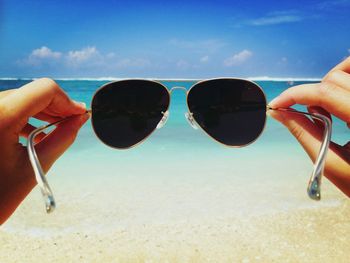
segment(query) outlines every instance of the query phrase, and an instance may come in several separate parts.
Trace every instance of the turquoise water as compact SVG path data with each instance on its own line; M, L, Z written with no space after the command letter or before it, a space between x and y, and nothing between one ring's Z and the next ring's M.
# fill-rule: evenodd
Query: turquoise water
M45 216L39 189L34 189L8 225L8 229L21 229L25 232L34 233L45 226L51 229L58 227L71 231L81 228L91 231L107 231L123 226L128 227L134 224L162 223L187 220L195 222L209 218L229 218L236 216L258 215L296 209L328 207L338 205L343 199L337 188L324 179L322 202L314 202L307 197L306 188L312 169L312 164L307 155L286 128L271 118L268 118L265 130L259 139L252 144L242 148L229 148L215 142L200 130L194 130L187 122L184 116L186 109L185 93L177 89L172 95L169 120L163 128L155 131L144 143L129 150L115 150L104 145L95 137L90 122L86 123L80 132L74 144L51 168L48 178L57 202L57 208L53 217ZM107 81L58 81L58 83L74 100L83 101L89 105L94 92ZM263 88L269 101L290 86L287 82L263 81L259 83ZM347 142L348 127L338 120L334 120L334 140L340 143ZM22 80L0 80L1 89L16 88L29 82ZM189 88L192 83L164 83L170 89L173 85Z
M109 167L108 174L115 174L109 172L110 170L123 168L127 170L131 165L144 167L149 166L156 167L157 165L175 168L178 164L190 166L195 163L200 165L219 164L224 168L234 163L247 163L257 166L258 164L274 160L293 160L297 164L311 168L308 158L299 145L286 129L279 123L269 117L264 132L258 140L247 147L236 149L223 146L215 142L200 130L193 130L183 115L187 110L185 93L181 90L175 90L172 95L170 109L170 114L167 124L161 129L156 131L142 144L129 150L117 150L107 147L96 138L92 130L90 121L82 128L75 143L56 165L57 169L69 166L68 174L86 174L85 166L94 171ZM108 81L91 81L57 80L58 84L75 100L84 102L89 106L94 92ZM268 102L290 86L289 82L275 81L262 81L257 83L264 89ZM333 140L342 144L347 142L348 128L339 120L335 119ZM26 84L30 80L0 80L1 89L15 88ZM164 82L169 89L174 86L183 86L189 89L193 83L189 82ZM294 85L308 82L295 82ZM269 168L273 169L274 163Z
M148 145L146 141L147 147L158 144L162 144L171 145L175 148L177 143L197 143L199 140L202 145L202 131L192 131L183 115L187 111L186 101L186 97L183 91L177 89L173 94L171 100L170 113L170 117L165 127L151 137L152 144ZM108 81L59 80L58 83L74 100L85 102L89 108L93 94L97 89ZM254 144L273 143L285 144L286 137L285 129L277 122L269 118L266 129L262 137ZM284 90L291 86L290 83L283 81L256 81L263 89L267 97L267 100L270 101ZM345 124L334 117L334 131L333 140L338 143L343 144L348 140L347 136L348 130ZM17 88L31 81L29 80L22 80L0 80L0 91L12 88ZM96 140L92 137L90 124L87 124L82 130L81 135L91 143ZM163 82L169 88L176 86L182 86L188 89L193 85L193 82ZM303 82L299 81L292 84L297 85L310 82L305 81ZM212 145L209 139L203 146ZM160 137L156 141L153 137ZM303 107L297 106L298 109L303 109ZM82 144L80 147L84 147Z
M181 90L175 90L172 95L170 109L170 116L167 123L162 129L158 130L147 140L135 149L130 150L131 154L121 151L123 155L131 155L139 150L150 152L160 151L165 154L160 157L164 158L168 155L184 156L187 153L182 149L185 147L189 150L197 150L196 154L210 154L203 150L209 150L216 154L226 154L227 151L236 153L241 152L249 155L258 152L266 153L285 149L295 150L298 149L297 144L291 136L281 124L269 117L264 132L256 142L244 148L238 149L233 149L222 146L218 144L205 135L201 130L196 130L192 129L185 119L184 114L187 110L185 93ZM108 81L57 80L58 84L75 100L85 102L89 107L94 92ZM72 150L87 149L110 152L115 150L104 147L94 135L92 131L91 124L87 123L80 132L79 139ZM275 97L290 86L290 83L283 81L260 81L256 82L262 87L269 101ZM335 118L333 130L333 140L338 143L343 144L347 142L348 129L344 123ZM0 90L19 87L29 82L29 80L0 80ZM163 82L169 88L176 86L182 86L188 89L193 85L193 82ZM294 82L293 85L297 85L310 82ZM95 154L91 152L89 155L93 160ZM297 106L298 109L304 109L300 106ZM34 121L35 125L39 123Z

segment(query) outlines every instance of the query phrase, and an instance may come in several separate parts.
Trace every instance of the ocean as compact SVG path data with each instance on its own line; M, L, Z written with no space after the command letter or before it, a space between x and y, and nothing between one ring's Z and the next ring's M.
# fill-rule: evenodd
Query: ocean
M286 128L276 121L269 117L263 134L256 142L244 148L230 148L219 144L211 139L201 130L193 130L184 117L186 110L186 95L182 90L176 90L172 95L169 119L165 126L157 131L142 144L129 150L115 150L104 145L94 136L90 121L82 128L73 146L58 160L49 173L49 179L57 200L57 210L52 217L71 206L72 202L80 207L89 206L81 209L94 209L104 216L106 207L116 207L112 200L123 200L120 195L127 189L130 206L136 205L138 198L151 201L147 205L154 206L158 197L179 199L175 205L171 200L164 212L155 208L137 211L137 220L160 218L171 216L180 218L191 211L195 219L201 213L227 215L269 213L289 209L326 206L338 204L338 193L334 186L327 183L322 191L324 201L316 202L308 199L306 192L307 183L312 170L312 164L307 155ZM93 94L100 86L108 82L99 80L57 80L58 84L75 100L84 102L90 105ZM256 81L264 90L269 101L293 84L311 83L307 81L299 81L291 83L287 81ZM345 124L335 118L333 139L339 143L346 143L348 130ZM13 80L0 80L0 89L18 88L31 80L11 79ZM182 86L188 89L194 84L190 81L182 82L163 82L169 89L174 86ZM41 213L44 209L41 201L34 198L32 206ZM183 198L175 195L185 189L190 192ZM37 188L32 195L41 195ZM79 209L73 210L69 212L80 214ZM177 208L182 211L173 215ZM40 124L36 120L33 124ZM183 201L183 206L178 205ZM166 201L162 200L164 206Z

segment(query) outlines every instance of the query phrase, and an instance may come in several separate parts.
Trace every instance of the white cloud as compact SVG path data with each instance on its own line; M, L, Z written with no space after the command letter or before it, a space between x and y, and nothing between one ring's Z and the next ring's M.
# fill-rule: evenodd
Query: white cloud
M17 64L22 65L39 66L43 64L50 64L55 63L62 57L62 53L61 52L53 51L49 48L45 46L42 46L41 48L35 49L31 52L27 58L20 60L17 61Z
M34 58L45 59L58 59L60 58L62 54L59 52L52 51L51 49L45 46L41 46L43 47L33 50L32 53L31 52L30 57Z
M17 61L17 66L26 66L37 67L39 68L44 65L64 67L68 69L72 69L76 70L81 69L92 69L97 68L101 70L112 70L116 68L145 68L152 65L148 59L140 58L125 58L117 56L114 52L105 53L101 52L94 46L88 46L80 49L63 52L53 51L49 48L45 46L33 50L28 56L28 57Z
M265 16L245 21L244 25L245 24L253 26L263 26L274 25L298 22L304 20L304 16L303 18L298 12L291 10L289 11L282 11L274 12L270 13Z
M202 57L201 56L200 61L201 63L205 63L209 61L209 56L207 55Z
M253 53L250 51L245 49L245 50L242 51L224 60L224 65L228 67L233 66L240 65L242 64L252 57Z
M96 47L92 46L87 46L89 47L82 48L81 50L69 51L66 57L69 64L76 66L82 63L85 63L93 58L93 59L97 59L100 60L101 58L100 54ZM97 60L94 61L97 62Z
M268 17L264 17L252 20L247 24L249 24L255 26L276 25L279 24L291 23L294 22L298 22L302 20L302 18L298 16L292 15L279 15L281 16Z

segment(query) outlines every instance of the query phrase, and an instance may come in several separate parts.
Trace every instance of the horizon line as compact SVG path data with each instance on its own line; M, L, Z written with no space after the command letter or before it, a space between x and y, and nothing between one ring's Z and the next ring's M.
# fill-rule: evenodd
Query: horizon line
M186 82L193 82L202 80L206 80L206 78L158 78L130 77L98 77L94 78L80 77L71 77L67 78L61 77L52 77L52 79L60 81L112 81L132 79L140 79L160 81L169 82L173 81ZM312 77L279 77L259 76L254 77L236 77L239 79L245 79L255 81L317 81L317 82L322 80L322 78ZM41 77L0 77L0 80L35 80ZM207 78L208 79L214 79L212 78Z

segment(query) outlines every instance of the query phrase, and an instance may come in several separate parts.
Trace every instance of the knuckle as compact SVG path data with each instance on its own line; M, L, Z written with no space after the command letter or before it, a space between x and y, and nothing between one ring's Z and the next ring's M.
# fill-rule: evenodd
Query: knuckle
M300 127L296 125L292 125L289 129L290 131L298 141L301 141L303 139L304 135L304 130Z
M44 78L40 78L38 81L42 84L44 88L49 90L55 93L56 92L61 91L61 89L57 83L52 79L50 78L46 78L46 77Z
M337 70L333 70L328 73L325 77L323 81L326 82L335 83L339 77L339 76L342 72L341 70L335 69Z
M57 84L54 80L50 78L44 77L45 78L41 78L37 80L39 81L46 85L47 86L57 86Z
M322 82L324 83L320 83L319 89L318 89L320 97L319 95L319 97L322 103L323 99L331 95L333 95L337 88L337 86L329 82Z

